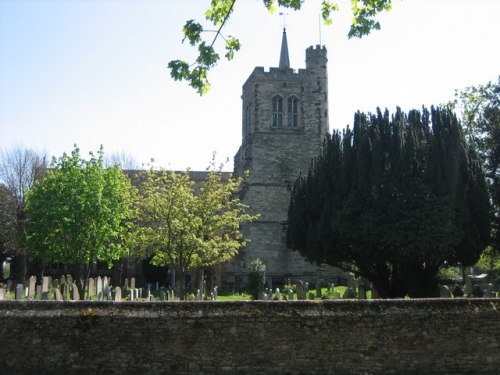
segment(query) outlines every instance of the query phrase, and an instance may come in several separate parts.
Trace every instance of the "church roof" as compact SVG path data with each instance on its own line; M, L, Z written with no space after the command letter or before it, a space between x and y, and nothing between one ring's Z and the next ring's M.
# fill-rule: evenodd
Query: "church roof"
M282 42L279 65L279 70L284 71L291 68L290 67L289 56L288 49L286 31L285 27L283 30Z

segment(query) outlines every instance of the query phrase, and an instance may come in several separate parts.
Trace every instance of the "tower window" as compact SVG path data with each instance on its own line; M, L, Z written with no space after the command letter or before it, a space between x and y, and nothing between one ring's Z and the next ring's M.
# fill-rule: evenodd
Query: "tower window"
M281 97L277 96L275 96L272 100L272 126L275 127L283 127L283 101Z
M295 128L298 127L298 100L297 98L292 96L288 98L288 117L287 126Z

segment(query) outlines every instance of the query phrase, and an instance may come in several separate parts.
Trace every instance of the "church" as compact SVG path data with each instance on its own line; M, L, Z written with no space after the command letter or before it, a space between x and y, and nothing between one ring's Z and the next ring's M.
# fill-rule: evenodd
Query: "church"
M318 155L324 138L329 132L327 54L325 46L309 47L305 52L305 69L294 70L290 65L286 31L284 28L278 67L271 67L268 72L262 67L256 67L245 82L242 89L242 143L234 159L234 174L240 175L249 170L249 175L240 195L242 202L248 205L252 214L260 213L260 218L242 227L243 237L251 240L230 263L221 266L221 281L223 285L246 285L247 265L258 257L266 265L268 286L285 284L288 279L309 281L324 280L335 281L343 272L333 267L319 266L306 262L302 256L286 248L286 231L288 207L293 183L300 173L306 175L312 158Z

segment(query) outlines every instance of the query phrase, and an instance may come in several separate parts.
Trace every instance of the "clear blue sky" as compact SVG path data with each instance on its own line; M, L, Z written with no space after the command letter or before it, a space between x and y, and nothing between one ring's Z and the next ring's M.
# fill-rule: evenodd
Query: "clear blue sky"
M186 84L170 80L167 62L178 57L193 62L194 52L181 42L183 23L192 17L201 21L210 0L0 0L0 148L6 149L18 144L59 156L77 143L83 151L96 150L102 143L107 154L122 150L131 154L140 162L147 162L153 156L157 164L168 168L204 170L215 151L219 160L231 158L226 170L232 170L232 159L241 142L241 86L255 66L278 66L283 17L268 14L261 0L239 0L224 34L239 37L243 47L232 62L222 62L209 74L213 90L201 98ZM397 104L406 110L427 105L445 103L453 98L454 90L496 79L500 73L500 0L395 0L392 11L379 17L383 29L361 40L348 40L349 4L348 0L339 0L342 11L334 15L334 26L321 26L321 41L328 49L330 128L343 128L350 123L355 110L373 111L379 106L394 111ZM319 43L319 0L306 0L303 11L289 14L286 19L291 64L294 69L304 68L305 48Z

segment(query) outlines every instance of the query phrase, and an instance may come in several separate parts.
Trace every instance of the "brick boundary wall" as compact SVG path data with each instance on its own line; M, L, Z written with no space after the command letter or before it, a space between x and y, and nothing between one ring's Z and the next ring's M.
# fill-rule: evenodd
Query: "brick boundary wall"
M291 374L500 374L500 299L422 299L418 300L356 300L272 302L106 302L0 301L0 374Z

